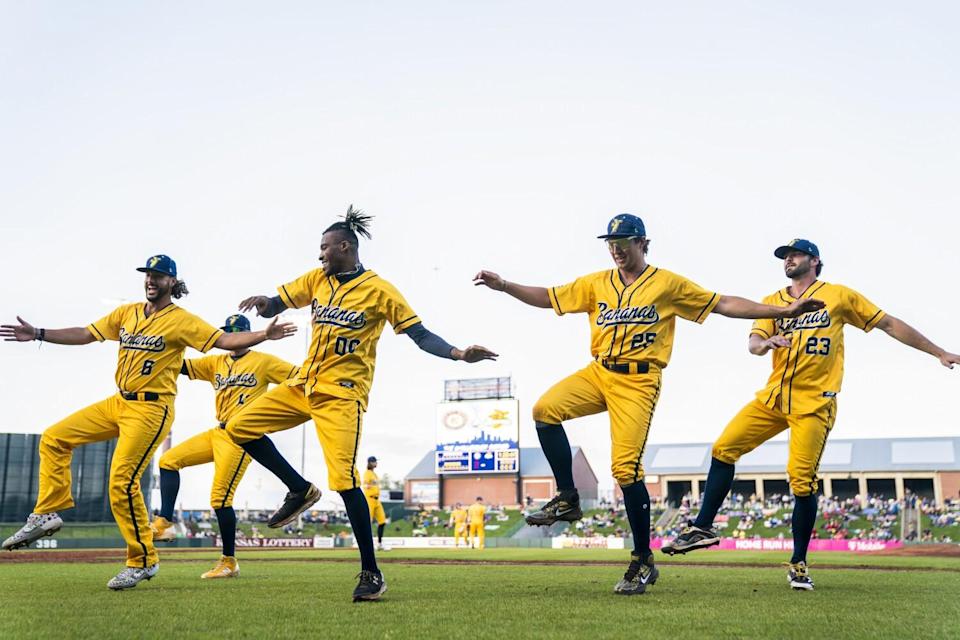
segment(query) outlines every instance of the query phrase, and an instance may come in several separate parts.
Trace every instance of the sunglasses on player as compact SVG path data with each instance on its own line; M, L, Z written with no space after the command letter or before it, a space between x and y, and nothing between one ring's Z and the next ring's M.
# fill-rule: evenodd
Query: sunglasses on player
M606 241L609 249L618 248L622 250L627 250L633 242L639 239L638 237L626 237L622 238L608 238Z

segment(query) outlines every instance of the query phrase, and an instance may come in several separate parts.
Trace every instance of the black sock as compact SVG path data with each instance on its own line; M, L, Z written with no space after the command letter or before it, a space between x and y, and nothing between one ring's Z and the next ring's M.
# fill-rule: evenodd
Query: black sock
M713 457L711 463L705 488L701 498L700 511L693 525L705 530L711 527L716 516L725 499L732 489L735 469L735 465L724 462Z
M794 547L791 563L806 562L806 556L811 536L815 526L817 513L817 496L812 494L805 496L795 496L795 505L792 518L792 528Z
M251 457L278 477L288 488L292 492L297 493L307 489L310 483L301 476L287 461L280 453L268 437L264 436L258 439L240 445Z
M374 572L378 571L373 545L371 519L365 496L359 488L338 492L343 500L360 553L362 569Z
M222 554L225 556L235 556L235 550L236 529L237 519L233 506L215 509L215 513L219 524L220 535L222 542Z
M173 521L176 500L178 495L180 484L180 476L178 471L171 470L160 468L160 475L161 505L160 512L160 516L171 522Z
M383 524L379 524L377 529L377 533L378 543L382 544L383 535L385 528L385 523Z
M650 548L650 498L643 480L622 488L624 503L628 520L633 534L634 544L633 555L645 559L652 555Z
M562 425L553 425L537 422L536 431L544 454L555 476L558 491L563 492L576 491L573 478L572 463L572 454L568 438Z

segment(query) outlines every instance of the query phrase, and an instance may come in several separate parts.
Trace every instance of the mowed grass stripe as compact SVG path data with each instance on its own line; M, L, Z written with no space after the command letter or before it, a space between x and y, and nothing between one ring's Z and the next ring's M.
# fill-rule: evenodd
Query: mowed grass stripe
M197 557L198 563L167 563L155 579L127 592L111 592L104 587L115 567L77 563L6 564L0 567L0 592L6 613L0 619L0 637L33 638L65 637L130 638L210 637L447 638L468 632L485 637L557 638L587 635L598 638L648 637L797 638L956 638L957 578L947 574L843 571L814 572L818 590L808 593L789 590L783 569L700 567L678 565L664 568L660 580L645 596L615 596L611 589L623 570L606 566L497 566L385 564L389 591L381 603L350 603L355 571L338 563L309 563L289 561L241 563L241 578L206 582L198 578L207 565Z

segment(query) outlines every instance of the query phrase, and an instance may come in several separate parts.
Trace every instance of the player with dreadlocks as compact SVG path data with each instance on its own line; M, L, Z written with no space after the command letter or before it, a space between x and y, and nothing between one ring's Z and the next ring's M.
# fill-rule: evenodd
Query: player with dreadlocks
M376 563L369 510L356 466L362 421L374 372L377 342L387 321L397 333L405 333L423 350L435 356L472 363L496 358L496 354L478 345L459 350L426 329L398 290L376 273L363 267L359 257L359 235L369 239L371 218L350 205L344 220L328 226L321 239L321 266L278 288L276 297L252 296L239 303L242 312L255 308L260 316L273 317L288 308L310 307L313 331L310 349L298 375L260 397L244 411L228 421L227 432L249 455L276 475L290 489L282 505L270 518L269 527L282 527L318 501L321 492L292 468L267 436L313 419L328 471L328 486L342 497L361 556L362 569L353 596L354 601L379 599L387 585Z

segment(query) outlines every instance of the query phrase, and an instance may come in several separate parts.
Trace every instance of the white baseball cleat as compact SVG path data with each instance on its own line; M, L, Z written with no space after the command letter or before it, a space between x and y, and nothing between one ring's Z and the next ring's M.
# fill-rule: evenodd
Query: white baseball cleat
M135 587L140 582L144 580L149 580L157 574L159 570L159 562L148 567L142 568L127 567L107 583L108 588L112 590L122 590Z
M59 531L64 523L57 512L45 514L30 514L25 525L2 543L2 549L11 550L26 546L45 536L50 536Z
M386 552L391 550L391 547L382 543L378 543L377 546L377 550L382 552Z

